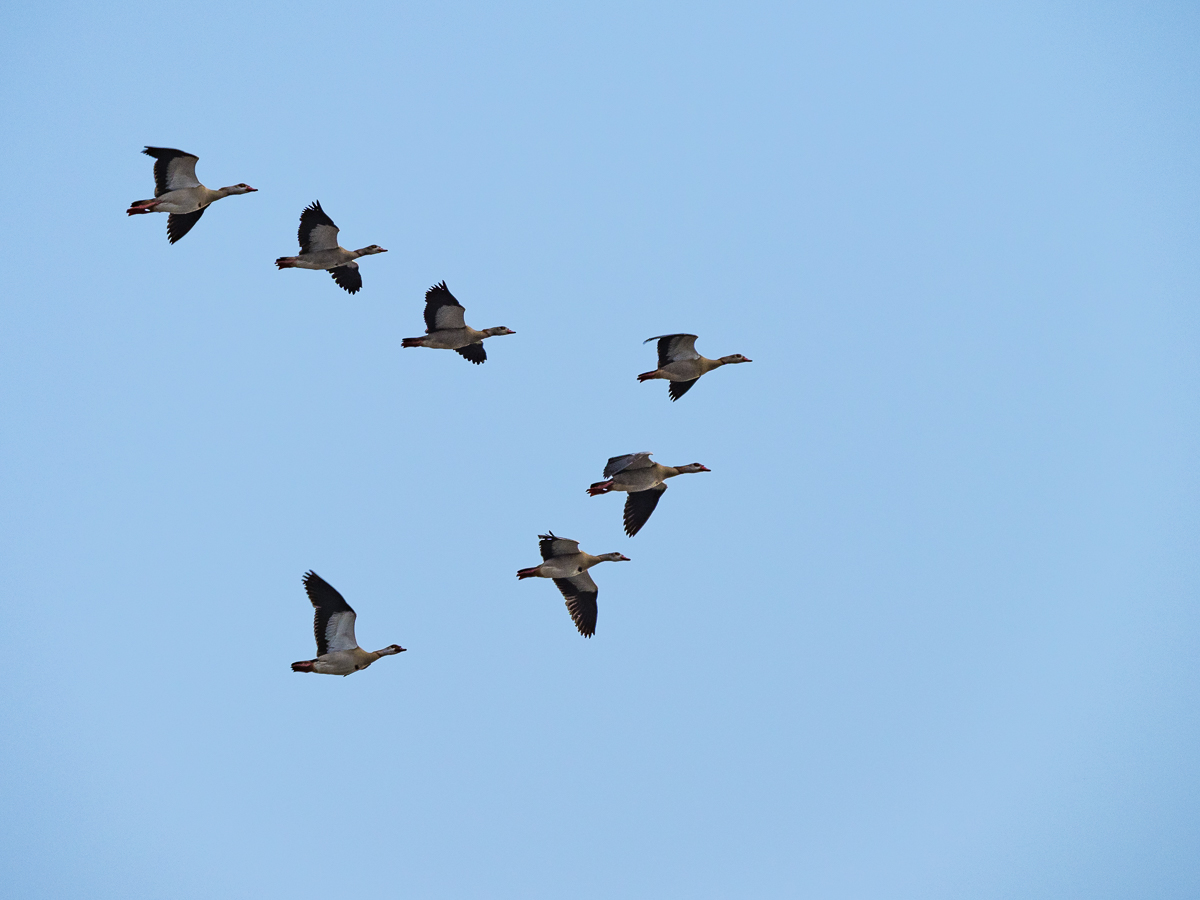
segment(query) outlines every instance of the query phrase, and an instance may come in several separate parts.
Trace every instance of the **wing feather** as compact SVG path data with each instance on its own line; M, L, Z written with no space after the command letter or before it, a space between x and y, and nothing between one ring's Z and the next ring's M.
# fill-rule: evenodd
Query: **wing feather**
M691 334L673 334L657 336L647 339L644 343L657 340L658 362L658 367L661 368L671 362L690 359L698 359L699 355L694 346L697 335Z
M154 170L156 197L175 190L200 186L195 173L195 165L198 160L196 156L177 149L146 146L142 152L155 159Z
M610 458L608 461L603 472L603 477L610 477L622 471L650 467L654 464L650 459L652 452L641 452Z
M486 350L481 342L466 345L456 350L457 353L474 364L483 364L486 360Z
M298 233L299 244L302 254L319 251L337 249L339 229L324 211L318 200L314 202L302 211Z
M358 264L352 261L344 265L328 270L336 283L342 288L351 294L358 292L362 286L362 280Z
M575 540L558 537L551 532L539 536L539 550L544 561L557 557L573 555L579 552L579 543Z
M673 402L683 396L699 380L698 376L697 378L685 381L675 381L669 382L668 389L670 397Z
M465 327L464 308L449 291L444 280L427 290L424 316L427 327L426 333L442 330L460 329Z
M644 491L630 492L625 503L623 515L624 531L631 537L637 534L644 525L653 512L668 486L664 483Z
M597 602L598 588L588 572L584 572L579 575L565 579L555 578L554 582L564 596L566 606L580 634L588 639L595 634L598 609Z
M168 240L172 245L186 235L199 220L208 207L203 207L195 212L184 214L169 214L167 225Z
M314 621L314 633L319 657L332 651L353 649L358 646L355 637L355 613L339 592L311 570L302 578L305 590L315 610Z

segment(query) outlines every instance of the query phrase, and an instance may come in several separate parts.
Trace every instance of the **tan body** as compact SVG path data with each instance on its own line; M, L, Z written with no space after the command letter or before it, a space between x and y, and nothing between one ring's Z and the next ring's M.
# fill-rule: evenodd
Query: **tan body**
M668 380L673 382L693 380L714 369L737 361L741 361L732 356L718 359L710 359L702 356L694 359L684 359L669 363L653 371L638 376L639 381L658 379Z
M581 551L573 554L552 558L529 570L521 570L529 573L521 577L564 578L570 578L581 574L601 562L611 561L612 556L598 557Z
M318 674L340 675L344 676L366 668L383 656L392 654L380 651L370 652L357 647L350 650L333 651L311 661L312 665L311 671Z
M279 269L292 267L319 270L333 269L347 264L365 255L371 255L378 252L385 252L376 249L366 248L350 250L339 246L331 249L314 251L291 257L284 257L277 259L276 263Z
M419 341L418 346L435 349L444 349L457 350L474 343L479 343L486 337L492 336L487 330L481 331L467 326L460 329L450 329L434 331L420 338L406 339L412 341Z
M191 213L206 207L215 201L231 195L235 190L231 187L226 187L215 190L200 186L171 191L152 201L144 201L149 207L150 211L183 214Z
M662 484L665 480L681 474L679 468L660 464L655 462L650 467L623 470L612 477L609 490L632 492L648 490Z

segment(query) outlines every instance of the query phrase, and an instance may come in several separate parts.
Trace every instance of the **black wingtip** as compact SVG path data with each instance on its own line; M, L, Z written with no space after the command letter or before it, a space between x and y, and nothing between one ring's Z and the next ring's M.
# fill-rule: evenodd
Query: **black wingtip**
M672 402L676 401L691 389L699 379L699 377L686 381L673 381L668 383L668 389Z
M425 299L427 303L431 302L445 294L454 304L458 304L457 300L449 290L446 281L442 281L431 286L425 293Z

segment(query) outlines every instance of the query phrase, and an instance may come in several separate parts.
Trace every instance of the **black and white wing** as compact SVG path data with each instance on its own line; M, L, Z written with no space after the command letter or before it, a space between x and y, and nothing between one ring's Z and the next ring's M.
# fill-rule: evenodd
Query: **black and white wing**
M362 288L362 280L358 264L352 261L344 265L328 270L338 286L353 294Z
M564 596L567 608L578 630L582 636L589 638L595 634L598 608L597 604L598 588L587 571L570 578L554 578L554 582Z
M441 330L461 329L465 327L464 309L454 296L450 293L444 281L427 290L424 316L427 327L426 334ZM483 358L472 362L482 362Z
M674 334L653 337L648 339L643 343L658 340L658 367L661 368L671 362L692 359L698 359L699 355L695 349L694 345L697 335L689 334Z
M474 364L483 364L486 360L486 351L482 343L472 343L456 350L457 353Z
M649 451L609 458L602 475L607 478L622 471L650 467L654 464L650 459L651 455Z
M623 517L624 531L631 537L637 534L644 525L653 512L667 487L666 483L662 483L647 490L628 493L624 508Z
M339 592L311 570L303 578L304 587L315 610L314 627L318 657L334 651L352 650L358 647L355 636L355 613Z
M298 235L299 244L302 254L319 251L336 249L338 245L338 228L322 208L319 201L314 201L311 205L305 208L301 214Z
M184 214L169 214L167 223L168 239L171 244L175 243L188 233L199 220L208 207L203 207L195 212Z
M676 400L683 396L700 378L696 378L685 381L675 381L669 382L668 387L669 394L672 401Z
M573 555L579 552L579 541L557 537L550 532L539 536L539 547L541 555L544 561L557 557Z
M155 159L154 169L155 185L155 198L179 189L200 187L195 172L195 165L198 160L196 156L177 149L146 146L142 152Z

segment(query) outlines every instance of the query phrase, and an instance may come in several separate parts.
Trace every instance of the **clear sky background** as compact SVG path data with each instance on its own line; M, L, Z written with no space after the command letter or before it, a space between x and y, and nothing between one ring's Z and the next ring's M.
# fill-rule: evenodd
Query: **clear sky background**
M0 871L7 896L26 898L266 898L348 893L415 898L1194 898L1200 894L1197 554L1197 343L1200 14L1191 3L998 3L594 4L4 4L0 146L5 267L0 325L3 603L7 636L0 710ZM313 567L356 607L361 644L410 648L349 679L293 675L288 664L315 654L301 574ZM177 246L167 245L164 216L125 217L125 206L154 192L146 144L184 148L210 187L246 181L260 192L219 202ZM598 634L579 638L552 583L515 580L546 528L633 561L601 566ZM640 450L713 470L677 480L636 539L621 534L621 496L586 497L608 456ZM342 228L342 244L390 249L362 262L364 290L351 298L322 273L275 270L274 258L295 253L298 212L316 198ZM445 278L476 327L508 325L479 368L448 352L400 349L401 337L422 334L423 290ZM706 356L743 353L755 362L709 374L680 403L634 377L655 365L649 335L694 331Z

